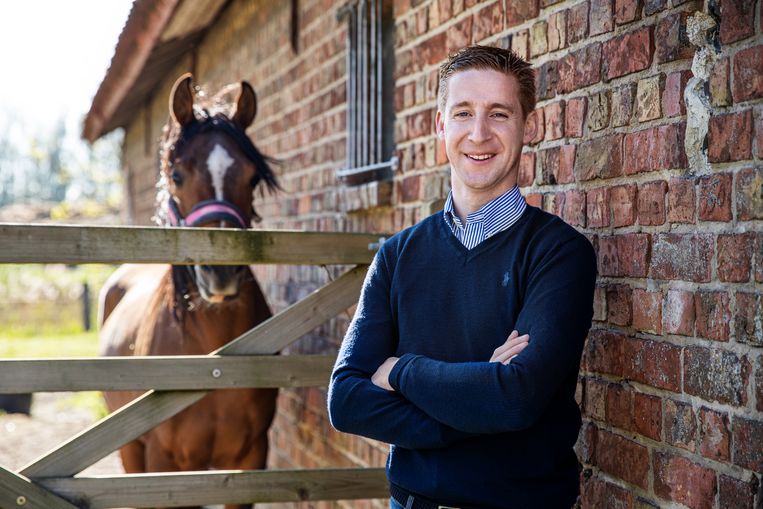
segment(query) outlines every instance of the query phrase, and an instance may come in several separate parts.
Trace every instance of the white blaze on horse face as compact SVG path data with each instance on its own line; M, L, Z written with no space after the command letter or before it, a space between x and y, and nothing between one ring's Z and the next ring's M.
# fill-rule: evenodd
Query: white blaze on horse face
M234 163L234 159L230 155L221 145L216 144L210 153L207 160L207 166L210 173L215 191L216 200L223 200L224 180L225 175L228 169Z

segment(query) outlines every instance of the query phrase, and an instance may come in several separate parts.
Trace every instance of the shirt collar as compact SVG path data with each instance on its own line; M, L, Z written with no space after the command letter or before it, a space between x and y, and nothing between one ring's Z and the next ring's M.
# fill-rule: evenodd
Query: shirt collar
M526 203L516 184L510 190L488 202L479 209L467 215L465 226L461 221L455 211L453 200L452 191L448 195L443 211L444 219L453 231L457 227L463 228L474 222L483 222L484 228L484 239L508 228L517 221L526 208Z

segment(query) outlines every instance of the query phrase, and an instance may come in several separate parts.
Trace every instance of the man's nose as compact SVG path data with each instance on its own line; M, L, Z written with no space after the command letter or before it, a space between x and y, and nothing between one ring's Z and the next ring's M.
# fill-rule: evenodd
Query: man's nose
M475 117L470 131L469 138L470 141L476 143L481 143L487 141L491 136L487 118L480 116Z

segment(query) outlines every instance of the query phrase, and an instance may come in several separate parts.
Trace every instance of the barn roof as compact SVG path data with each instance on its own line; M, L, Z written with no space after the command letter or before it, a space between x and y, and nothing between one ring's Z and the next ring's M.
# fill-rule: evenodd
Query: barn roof
M157 85L177 63L179 58L193 47L202 37L207 27L211 25L226 3L226 0L135 0L117 44L109 68L96 93L84 122L82 137L91 142L116 128L126 126L147 100Z

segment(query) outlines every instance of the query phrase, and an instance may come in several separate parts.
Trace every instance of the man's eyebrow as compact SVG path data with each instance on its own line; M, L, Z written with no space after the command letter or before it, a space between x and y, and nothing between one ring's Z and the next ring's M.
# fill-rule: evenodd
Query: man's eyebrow
M514 111L516 108L510 104L495 102L488 105L488 109L504 109L510 111ZM470 101L461 101L451 106L451 109L454 109L464 107L470 107L474 104Z

